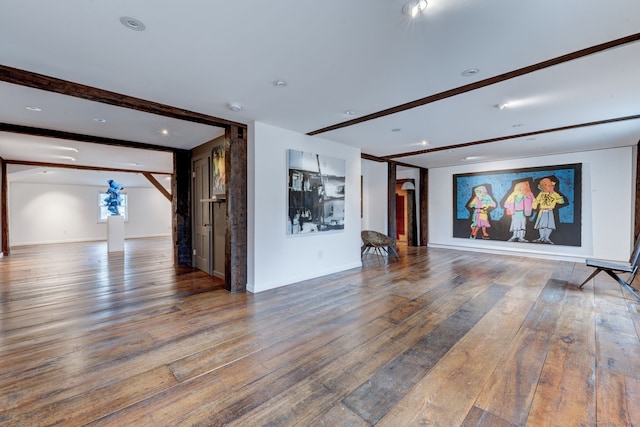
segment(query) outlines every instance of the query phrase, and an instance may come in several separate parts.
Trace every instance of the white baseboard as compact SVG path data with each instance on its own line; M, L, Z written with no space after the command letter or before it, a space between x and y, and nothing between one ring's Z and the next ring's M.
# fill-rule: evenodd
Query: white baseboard
M586 258L584 257L568 254L558 254L560 253L553 254L537 251L518 249L511 250L499 249L484 247L478 247L462 246L442 244L433 244L429 243L428 247L474 252L479 252L502 255L526 257L555 260L571 262L584 263Z

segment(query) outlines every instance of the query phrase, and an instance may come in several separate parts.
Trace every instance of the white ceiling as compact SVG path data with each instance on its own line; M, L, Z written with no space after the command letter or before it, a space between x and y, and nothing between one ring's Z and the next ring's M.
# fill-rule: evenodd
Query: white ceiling
M15 68L239 123L259 121L305 134L500 75L637 33L640 28L640 0L541 0L533 2L506 0L430 0L424 15L412 20L401 13L405 0L243 1L160 1L14 0L3 2L0 12L0 65ZM635 145L640 138L640 119L584 126L640 114L640 41L571 60L411 109L323 133L318 136L358 147L371 156L389 156L431 148L439 151L395 158L407 164L429 168L463 163ZM188 150L222 134L220 129L0 81L0 123L32 127ZM0 156L8 160L74 164L121 169L172 172L170 153L50 139L0 132ZM145 31L134 31L120 24L123 16L135 17L146 25ZM242 104L242 112L229 111L228 103ZM499 110L495 105L511 101L514 107ZM474 68L480 72L465 78L461 72ZM286 80L287 87L274 87L275 80ZM39 107L42 111L28 111L27 106ZM474 144L491 139L502 139L497 142ZM503 138L523 134L521 138Z

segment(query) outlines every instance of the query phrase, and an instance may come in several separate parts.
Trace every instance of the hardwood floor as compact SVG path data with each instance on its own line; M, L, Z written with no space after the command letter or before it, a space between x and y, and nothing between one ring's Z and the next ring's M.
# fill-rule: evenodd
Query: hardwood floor
M149 426L197 425L270 426L525 426L640 426L640 315L637 301L603 274L580 290L575 287L592 271L583 264L438 249L402 248L399 262L368 254L362 269L355 269L257 294L226 292L218 280L194 269L172 267L171 240L163 239L127 240L124 254L106 254L106 242L12 248L12 254L0 260L0 424L13 426L80 425Z

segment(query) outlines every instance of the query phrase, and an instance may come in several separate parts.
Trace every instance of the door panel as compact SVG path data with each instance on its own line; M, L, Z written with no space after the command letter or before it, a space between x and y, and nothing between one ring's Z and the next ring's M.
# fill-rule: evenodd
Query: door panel
M195 267L209 274L212 274L211 247L211 203L207 201L202 201L210 198L210 190L209 186L210 178L210 163L209 158L194 160L194 170L195 174L194 181L194 226L195 234L194 243L195 255L194 257Z
M221 279L225 279L225 250L226 228L226 202L219 202L213 204L213 266L213 275Z

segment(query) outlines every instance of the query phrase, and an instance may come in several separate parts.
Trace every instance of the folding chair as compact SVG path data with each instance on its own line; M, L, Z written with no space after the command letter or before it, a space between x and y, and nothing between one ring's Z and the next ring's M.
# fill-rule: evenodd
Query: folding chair
M640 300L640 290L636 289L631 285L638 271L638 264L640 257L640 235L635 244L634 250L628 263L619 263L602 260L592 259L586 259L585 262L587 266L596 268L596 270L578 287L581 288L590 280L600 272L602 271L606 273ZM630 273L626 281L619 275L625 273Z

